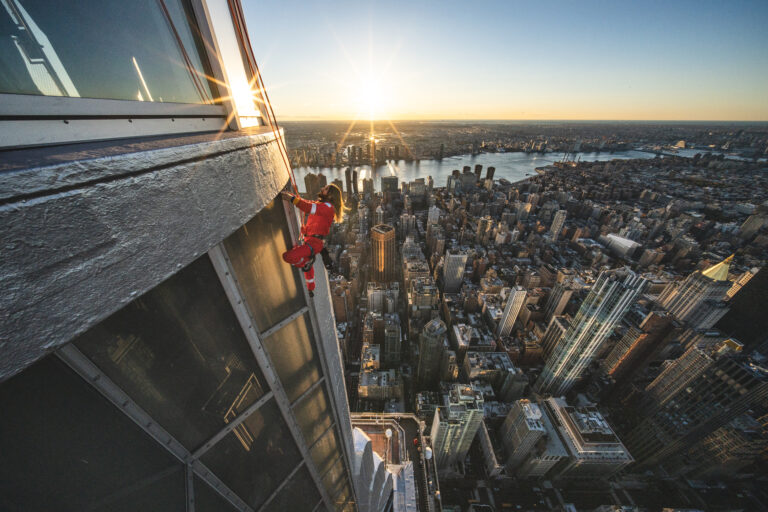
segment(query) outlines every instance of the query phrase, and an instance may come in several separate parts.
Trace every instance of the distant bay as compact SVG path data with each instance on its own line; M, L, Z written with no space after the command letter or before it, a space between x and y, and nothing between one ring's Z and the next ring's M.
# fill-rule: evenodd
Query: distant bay
M460 155L437 160L432 159L415 162L391 161L379 166L373 172L370 165L351 166L353 170L357 170L359 180L370 177L374 178L374 187L377 192L380 188L380 176L398 176L401 182L409 182L419 178L426 178L431 175L437 188L446 186L448 176L456 169L461 171L464 166L470 166L473 171L476 164L483 165L482 175L484 179L488 166L496 167L494 179L504 178L512 183L536 174L535 169L552 164L563 159L564 153L541 153L506 152L504 153L483 153L476 155ZM633 150L620 152L580 153L576 156L582 161L608 161L616 159L648 159L656 157L652 153ZM299 167L294 170L300 191L304 192L304 177L309 173L321 173L325 175L329 183L336 179L345 180L345 166L333 168Z

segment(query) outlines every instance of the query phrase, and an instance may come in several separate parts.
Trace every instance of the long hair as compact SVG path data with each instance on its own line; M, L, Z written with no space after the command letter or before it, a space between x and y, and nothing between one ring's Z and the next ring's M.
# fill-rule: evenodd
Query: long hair
M337 223L341 223L343 221L344 213L345 209L347 209L344 204L343 196L342 192L338 186L334 184L330 184L329 187L328 201L332 204L335 210L335 219Z

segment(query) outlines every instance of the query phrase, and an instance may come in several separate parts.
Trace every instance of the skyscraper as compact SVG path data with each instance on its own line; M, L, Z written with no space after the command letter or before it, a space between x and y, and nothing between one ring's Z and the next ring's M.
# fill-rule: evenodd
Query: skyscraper
M630 326L602 363L606 373L612 377L617 382L634 373L643 363L648 356L655 351L666 338L672 327L672 317L664 311L650 312L638 327Z
M550 229L550 234L553 241L557 241L565 223L567 212L566 210L559 210L555 213Z
M385 224L380 224L375 226L371 229L372 273L372 280L379 282L390 282L396 280L397 267L396 262L397 252L395 230L392 226Z
M419 348L419 357L416 375L416 379L419 387L424 388L432 386L436 382L439 372L442 352L447 330L445 323L441 320L437 318L428 322L424 327L420 335Z
M731 283L728 279L729 270L733 255L704 271L697 271L687 276L684 280L671 283L667 286L659 297L659 303L679 320L687 323L695 328L709 328L727 312L727 308L720 308L718 316L712 317L713 304L722 301L731 287Z
M503 314L497 328L497 334L500 336L508 336L512 329L526 298L526 290L521 286L517 285L510 289L505 289L506 293L506 302ZM504 295L504 290L501 294Z
M449 392L443 396L442 405L436 410L431 429L431 435L435 464L438 470L446 469L457 462L463 461L483 420L484 402L482 394L466 384L456 383L451 385Z
M444 257L443 274L444 293L454 293L458 292L462 285L464 273L468 256L465 252L459 252L455 253L451 251L447 251Z
M380 184L382 195L385 201L389 202L399 195L399 180L397 176L382 176L380 179Z
M511 472L521 465L532 451L539 440L547 434L542 421L542 412L538 405L526 399L516 401L508 413L500 430L500 436L505 447L508 457L506 462L507 470Z
M556 347L564 337L568 329L570 316L554 316L550 321L540 343L543 355L545 359L551 355Z
M651 408L652 412L625 437L626 444L638 462L638 469L644 469L673 460L686 450L732 420L768 398L768 372L743 356L727 354L717 358L702 371L691 368L696 377L681 386L667 387L668 393L660 396L660 406Z
M0 144L24 155L12 170L22 180L3 190L2 234L36 246L4 247L0 265L4 319L0 328L0 508L27 510L183 510L194 503L198 510L334 510L356 508L358 490L371 487L355 478L351 424L328 283L323 265L317 261L315 298L309 301L301 272L282 261L281 254L298 241L297 211L278 197L289 181L278 136L268 125L253 62L240 3L209 10L201 4L167 1L125 9L115 4L100 4L93 16L78 16L90 7L74 3L33 20L25 16L26 31L57 32L34 59L51 62L53 45L68 47L66 62L89 61L88 67L69 66L67 75L83 94L97 85L100 99L80 98L72 88L58 87L70 97L49 97L51 84L39 91L13 89L34 82L30 69L15 66L3 90L18 105L47 119L3 120ZM22 5L35 14L26 2L3 2L2 19ZM48 180L52 160L66 181ZM88 128L67 126L71 118L87 117ZM71 46L78 34L87 34L91 44ZM19 148L52 143L44 150ZM18 48L35 49L28 39Z
M557 282L551 290L545 306L544 315L545 322L551 321L552 317L562 315L575 289L570 280L561 282Z
M592 361L598 350L643 290L646 280L627 269L602 271L587 297L582 304L563 339L554 349L535 385L537 391L557 396L567 392L580 377L582 372Z

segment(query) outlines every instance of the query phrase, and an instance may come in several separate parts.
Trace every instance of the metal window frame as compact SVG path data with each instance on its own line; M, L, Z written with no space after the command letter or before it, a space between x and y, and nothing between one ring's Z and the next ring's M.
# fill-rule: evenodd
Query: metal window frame
M232 130L240 130L233 99L216 82L227 84L226 74L219 60L217 44L204 0L191 0L194 17L192 29L198 31L204 48L199 57L207 63L213 78L214 104L198 104L147 102L127 100L63 97L0 93L0 149L15 148L157 135ZM263 111L257 106L262 118L263 125Z
M310 297L308 289L304 286L305 301L311 312L309 316L312 324L322 369L325 376L331 375L328 366L325 350L317 321L317 314L312 297ZM337 433L341 451L348 477L348 482L352 494L351 498L356 499L354 481L355 476L351 466L352 456L347 449L347 444L341 426ZM284 201L282 201L287 218L293 244L297 243L300 233L300 221L295 208ZM330 378L325 378L326 392L330 400L334 403L331 407L334 417L333 423L340 426L344 423L335 405L335 395L332 388ZM326 276L324 268L321 264L322 272L315 272L315 280Z
M305 464L319 493L330 510L332 501L325 490L317 470L311 459L310 453L281 382L275 371L270 358L263 346L261 337L256 327L256 323L240 289L231 262L222 241L209 250L208 254L242 329L265 378L273 393L279 409L297 448L302 458L298 465Z
M56 350L55 355L115 406L120 411L134 421L137 425L163 448L169 452L185 466L187 486L187 493L186 500L189 511L194 511L193 473L206 482L241 512L254 512L252 508L246 503L217 477L185 447L161 426L144 410L90 360L71 343Z

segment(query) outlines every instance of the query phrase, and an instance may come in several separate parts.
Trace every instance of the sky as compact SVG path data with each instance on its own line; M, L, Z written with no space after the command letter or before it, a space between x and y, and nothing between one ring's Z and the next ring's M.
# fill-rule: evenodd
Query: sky
M278 120L425 119L682 120L768 121L768 1L594 1L500 0L386 1L242 0L253 51L261 69Z

